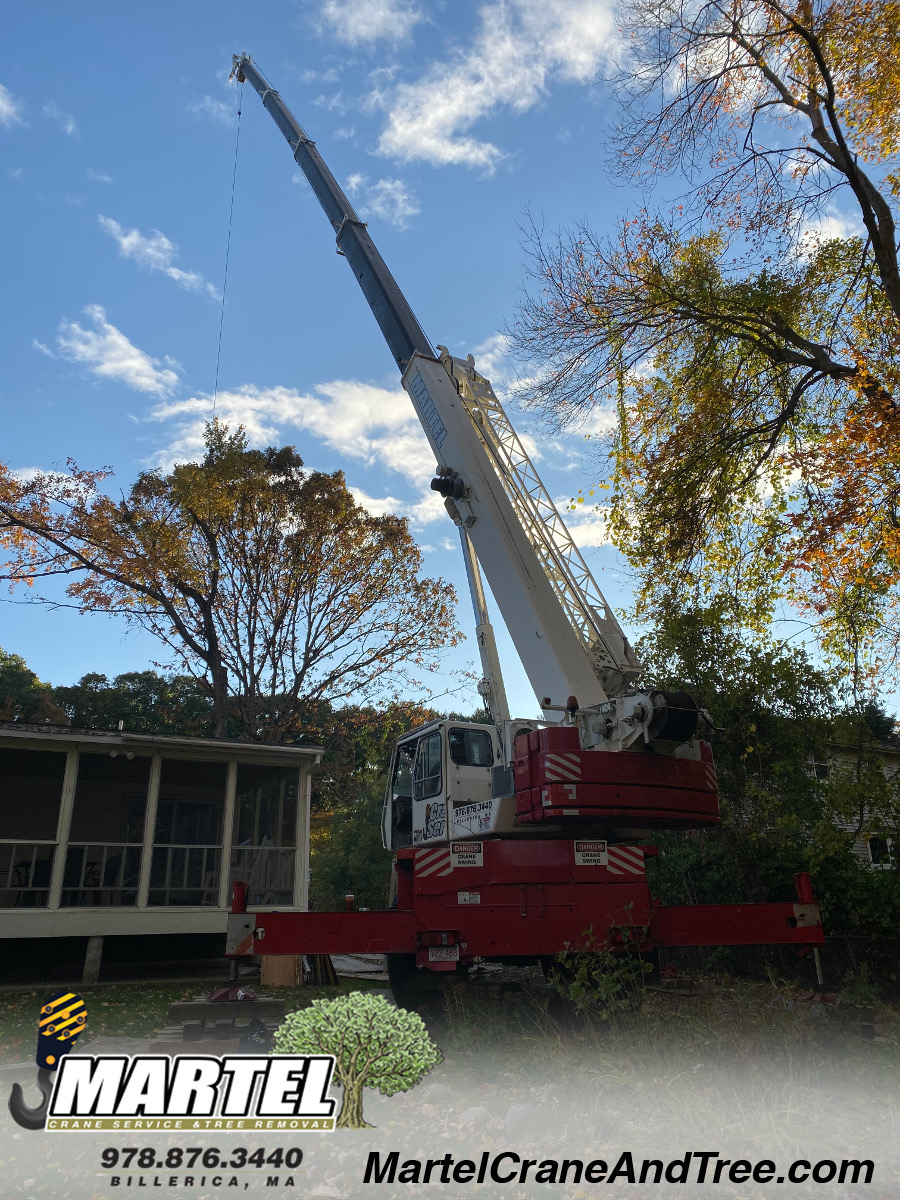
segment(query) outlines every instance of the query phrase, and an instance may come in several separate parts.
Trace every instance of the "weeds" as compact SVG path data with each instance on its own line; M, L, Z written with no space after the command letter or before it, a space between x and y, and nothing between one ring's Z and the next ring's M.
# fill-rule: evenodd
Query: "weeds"
M653 971L652 965L638 953L626 954L612 952L594 936L593 927L587 927L578 944L556 956L548 978L551 987L580 1014L590 1014L603 1022L639 1010L645 998L646 979Z
M863 961L856 970L850 969L845 976L841 994L844 1002L851 1005L866 1006L877 1005L881 1000L881 992L870 976L869 965Z

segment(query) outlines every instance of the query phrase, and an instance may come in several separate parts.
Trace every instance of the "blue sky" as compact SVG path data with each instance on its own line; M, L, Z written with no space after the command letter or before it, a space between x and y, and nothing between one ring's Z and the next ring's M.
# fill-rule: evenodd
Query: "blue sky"
M32 3L4 9L0 102L0 196L6 240L2 356L3 460L16 470L53 467L71 457L84 467L112 466L123 489L141 469L192 457L212 408L238 96L228 77L233 51L248 51L286 100L354 201L432 341L475 356L480 369L502 387L515 368L500 331L512 317L525 278L521 226L527 207L553 228L586 216L601 230L634 201L605 178L602 139L615 112L602 82L616 49L616 25L604 0L453 0L271 0L267 3ZM343 469L359 501L376 510L404 513L425 552L426 570L458 585L462 629L473 626L455 530L428 485L434 464L381 336L283 139L248 85L244 97L217 412L245 425L254 444L295 443L310 468ZM143 669L163 654L156 641L108 619L8 602L0 610L0 647L20 654L43 679L67 684L86 672ZM550 439L527 414L512 413L519 430L533 436L538 468L553 496L566 500L589 480L588 446L581 435ZM603 589L616 605L629 597L597 516L579 512L572 527ZM501 652L513 709L535 713L534 697L502 632ZM477 657L472 637L446 660L449 683L451 672ZM472 691L448 704L474 704Z

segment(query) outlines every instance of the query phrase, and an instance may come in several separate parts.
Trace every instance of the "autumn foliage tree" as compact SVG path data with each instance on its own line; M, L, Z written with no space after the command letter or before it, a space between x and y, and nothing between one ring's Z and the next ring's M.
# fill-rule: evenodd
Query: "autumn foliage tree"
M651 613L672 593L692 592L702 604L730 596L736 621L763 628L784 596L810 615L830 648L845 656L859 679L898 656L900 582L900 275L895 221L900 174L900 5L879 0L700 0L626 0L626 64L615 84L624 107L613 137L613 169L648 189L674 175L686 189L673 206L634 213L611 237L582 226L551 239L535 226L532 243L535 286L522 308L516 330L520 348L544 366L533 396L537 406L559 425L589 421L607 432L610 529L644 579L644 613Z
M403 683L413 686L415 670L436 667L439 651L459 640L453 616L454 592L443 580L420 577L421 555L403 518L371 515L354 502L341 473L306 472L294 448L249 450L244 432L214 422L207 426L203 461L176 465L170 473L145 472L119 500L102 490L109 471L85 471L70 463L66 473L41 473L24 482L6 475L0 488L0 537L9 554L0 572L15 585L58 576L68 580L67 597L84 612L117 613L159 637L182 669L204 681L212 698L216 736L228 733L229 708L236 712L243 737L282 741L297 725L304 701L385 700Z

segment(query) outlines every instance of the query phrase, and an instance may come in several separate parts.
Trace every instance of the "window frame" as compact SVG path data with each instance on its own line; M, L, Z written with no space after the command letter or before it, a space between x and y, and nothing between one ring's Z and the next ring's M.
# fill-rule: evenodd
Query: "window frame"
M421 736L418 743L413 768L413 802L422 802L432 799L443 794L444 765L443 760L443 739L441 729ZM435 738L438 743L438 771L437 776L429 775L422 777L418 777L418 767L421 755L427 745ZM418 794L418 788L420 783L437 778L437 786L432 790Z
M489 731L486 727L479 729L462 726L454 726L447 729L447 739L448 755L450 762L459 767L472 767L478 769L489 769L495 765L495 752L494 741ZM473 763L467 760L459 762L454 758L450 737L455 733L460 733L464 735L479 735L487 739L490 756L488 763Z

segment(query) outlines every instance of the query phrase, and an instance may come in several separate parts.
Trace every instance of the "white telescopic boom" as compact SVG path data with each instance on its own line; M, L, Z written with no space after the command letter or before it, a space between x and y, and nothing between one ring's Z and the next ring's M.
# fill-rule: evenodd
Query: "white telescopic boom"
M386 339L438 464L438 476L431 485L445 497L446 508L463 534L463 550L479 628L486 636L479 641L488 703L495 722L509 718L499 666L478 573L481 566L539 702L558 710L574 696L582 707L596 705L630 687L642 669L490 385L474 368L474 360L454 358L444 350L438 358L360 219L311 140L247 55L235 56L233 74L252 84L286 139L335 231L338 249L345 255Z

